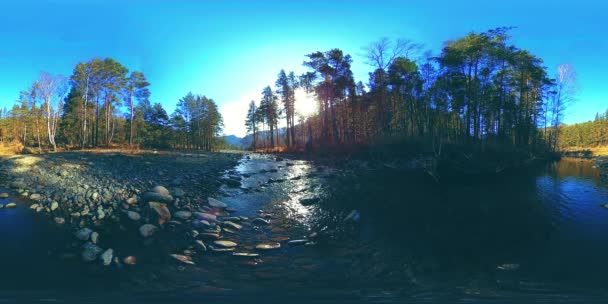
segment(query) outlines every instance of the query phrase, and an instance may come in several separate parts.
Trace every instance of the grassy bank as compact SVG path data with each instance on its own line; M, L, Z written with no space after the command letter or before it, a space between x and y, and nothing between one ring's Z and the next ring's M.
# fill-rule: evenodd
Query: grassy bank
M569 157L589 158L598 157L608 157L608 146L604 145L605 146L585 147L580 147L576 146L563 149L562 154Z

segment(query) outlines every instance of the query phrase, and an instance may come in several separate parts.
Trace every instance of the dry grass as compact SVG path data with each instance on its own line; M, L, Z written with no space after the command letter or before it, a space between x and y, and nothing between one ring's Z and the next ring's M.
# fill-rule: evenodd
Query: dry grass
M279 153L286 152L287 150L287 148L282 146L277 146L279 147L269 148L264 148L256 149L255 153L256 152L265 153Z
M23 147L20 143L7 143L3 144L0 144L0 155L14 155L19 153L22 151Z
M608 156L608 146L598 146L594 147L569 147L562 150L565 152L575 153L578 152L584 152L588 151L590 152L592 156Z

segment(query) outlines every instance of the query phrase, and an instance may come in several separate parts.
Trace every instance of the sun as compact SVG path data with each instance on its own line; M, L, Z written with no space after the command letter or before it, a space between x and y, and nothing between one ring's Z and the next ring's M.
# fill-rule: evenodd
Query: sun
M297 89L295 93L295 107L296 115L301 115L305 117L310 117L317 113L318 107L318 103L313 94L308 94L302 89Z

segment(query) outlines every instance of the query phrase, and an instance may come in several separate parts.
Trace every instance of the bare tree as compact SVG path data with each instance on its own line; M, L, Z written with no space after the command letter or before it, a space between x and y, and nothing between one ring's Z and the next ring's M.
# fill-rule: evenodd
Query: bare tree
M363 54L367 64L378 69L386 70L397 57L409 58L419 52L422 48L422 44L415 43L408 39L401 38L393 40L387 37L384 37L379 40L370 44L362 49L366 52Z
M569 64L562 64L557 67L557 73L555 81L555 91L552 97L551 104L551 109L552 115L551 120L551 124L554 130L554 135L552 139L553 150L557 148L559 143L559 126L562 122L566 110L568 106L575 102L578 89L577 78L574 68Z
M52 75L43 71L34 85L36 96L42 99L42 106L44 109L47 125L47 130L49 142L53 147L56 152L56 145L55 138L60 112L62 108L61 103L67 92L67 78L60 75Z
M375 89L378 95L377 100L377 106L379 110L375 115L379 125L380 132L390 129L390 117L388 113L391 111L388 102L387 82L388 78L387 73L388 69L397 58L403 58L408 59L418 53L422 49L422 45L413 42L407 39L392 39L384 37L379 40L371 43L367 46L363 47L365 62L374 68L373 73L370 73L370 78L373 74Z

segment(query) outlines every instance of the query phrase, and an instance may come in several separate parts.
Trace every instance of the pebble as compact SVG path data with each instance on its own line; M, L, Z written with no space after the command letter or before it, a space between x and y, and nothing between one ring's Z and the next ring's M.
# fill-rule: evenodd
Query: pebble
M255 249L266 250L278 249L281 247L280 243L264 243L256 245Z
M155 202L168 204L173 202L173 198L172 196L168 194L164 194L153 192L145 192L142 197L142 199L146 202L151 202L149 201Z
M170 254L170 256L179 261L186 264L194 265L195 263L193 262L191 257L185 255L175 254Z
M90 236L93 232L91 229L87 228L83 228L79 230L78 230L75 235L80 240L84 241L88 240Z
M53 201L51 204L51 211L55 211L59 206L59 203L57 201Z
M140 220L141 219L141 215L137 212L133 211L127 211L127 215L129 219L136 221Z
M168 195L171 193L165 187L158 185L152 189L152 192L158 193L164 195Z
M195 247L200 250L203 251L207 251L207 248L203 241L199 240L196 240L195 243Z
M4 193L0 193L0 198L8 198L9 196L9 194L5 192Z
M217 252L230 252L235 250L235 248L231 247L229 248L211 248L212 251Z
M507 264L502 264L497 266L497 269L502 270L509 271L513 271L519 269L520 265L519 264L509 263L505 263Z
M103 265L108 266L111 264L113 255L113 249L108 249L102 253L101 258L103 262Z
M155 211L155 212L158 217L158 225L162 225L167 221L171 219L171 214L166 204L162 203L154 202L151 201L147 203L151 209Z
M179 188L174 188L171 194L175 197L179 198L185 195L185 194L184 190L183 190Z
M217 239L221 238L220 237L219 233L209 232L203 232L199 234L199 237L204 238Z
M59 225L63 225L65 223L65 219L62 217L55 217L54 219L55 223Z
M151 224L143 224L139 229L139 231L142 237L146 238L150 237L154 235L158 229L157 227Z
M209 196L208 201L209 206L216 208L226 208L227 206L226 204L216 199L210 197Z
M137 196L135 196L128 198L126 201L126 203L130 205L137 204L138 201Z
M11 203L6 204L4 207L7 208L15 208L17 205L16 204L11 202Z
M97 244L99 236L99 233L95 232L92 232L90 236L90 238L92 242L92 243Z
M251 222L255 225L261 226L262 225L269 225L270 223L271 222L267 220L262 218L256 218Z
M97 259L97 258L102 252L104 250L94 244L89 242L86 242L83 247L83 251L81 255L84 261L91 262Z
M100 205L96 211L97 213L97 219L100 219L98 220L105 218L105 213L102 208Z
M218 241L214 241L214 244L218 245L222 247L229 248L238 246L237 245L237 243L231 241L221 240L216 240Z
M178 211L174 213L175 217L185 220L186 220L192 217L192 212L188 211Z
M217 217L214 215L209 213L199 212L192 212L193 216L199 220L204 220L210 222L217 222Z
M29 198L32 200L36 200L37 201L41 199L41 195L36 193L35 194L31 194Z
M306 244L309 241L306 239L297 239L299 240L294 240L288 241L288 245L292 245L293 246Z
M123 263L127 265L135 265L137 262L137 258L134 256L128 256L123 259Z
M235 252L231 255L239 257L258 257L261 255L254 253L239 252Z
M9 184L10 189L11 188L16 189L21 189L26 188L26 184L23 182L18 181L14 181Z
M237 230L242 229L242 226L233 222L229 221L227 221L223 223L224 226L228 226L232 228L237 229Z

